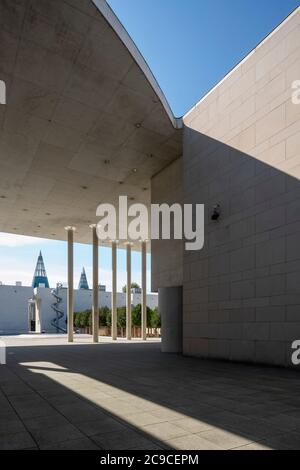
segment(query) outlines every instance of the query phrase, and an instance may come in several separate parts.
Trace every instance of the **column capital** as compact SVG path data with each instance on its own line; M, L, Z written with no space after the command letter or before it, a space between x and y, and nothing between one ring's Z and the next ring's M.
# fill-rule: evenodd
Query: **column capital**
M74 226L67 226L63 228L67 231L76 231L76 227Z
M91 228L92 229L97 227L97 224L95 223L91 224L89 224L89 228Z

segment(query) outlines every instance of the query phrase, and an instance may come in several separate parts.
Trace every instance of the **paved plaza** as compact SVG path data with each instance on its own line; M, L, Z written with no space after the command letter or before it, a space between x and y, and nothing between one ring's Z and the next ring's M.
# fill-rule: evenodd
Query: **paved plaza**
M101 338L99 344L91 344L91 337L76 335L74 344L67 343L65 336L37 336L4 337L7 347L7 365L0 365L0 449L140 449L144 450L157 449L300 449L300 377L298 372L291 370L203 360L171 354L161 354L159 341L155 340L127 342L123 339L113 343L110 339Z

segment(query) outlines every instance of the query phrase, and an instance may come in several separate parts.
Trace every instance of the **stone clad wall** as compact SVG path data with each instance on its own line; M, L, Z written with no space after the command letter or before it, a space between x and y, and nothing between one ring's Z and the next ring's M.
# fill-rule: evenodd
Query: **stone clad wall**
M160 287L171 287L182 286L183 278L183 244L181 240L151 240L151 289L154 293ZM156 204L168 203L170 206L174 203L182 203L182 175L183 171L182 164L182 157L172 163L165 169L152 178L151 187L151 203Z
M183 281L183 352L189 355L285 365L290 365L291 341L300 338L300 107L292 103L292 82L300 79L300 8L295 12L269 36L184 117L183 186L185 203L205 203L206 213L205 246L201 252L184 252ZM211 210L217 202L221 207L221 218L218 222L210 220Z

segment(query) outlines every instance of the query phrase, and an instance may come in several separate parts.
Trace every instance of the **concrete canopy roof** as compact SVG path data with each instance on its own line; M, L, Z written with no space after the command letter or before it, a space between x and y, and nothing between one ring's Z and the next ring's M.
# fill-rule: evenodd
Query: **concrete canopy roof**
M68 225L76 226L76 241L90 243L92 237L87 225L96 222L96 206L102 202L117 203L119 195L128 195L131 202L150 203L150 178L182 154L181 120L175 119L157 83L136 47L104 0L89 0L0 0L0 79L5 81L7 90L7 105L0 105L0 231L64 240L66 236L64 227Z

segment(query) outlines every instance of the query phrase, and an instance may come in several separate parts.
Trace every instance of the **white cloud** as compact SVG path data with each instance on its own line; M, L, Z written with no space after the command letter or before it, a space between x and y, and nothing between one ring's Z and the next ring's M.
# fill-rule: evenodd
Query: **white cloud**
M28 286L30 286L32 282L33 273L31 274L27 271L19 269L10 268L4 267L6 268L0 268L0 281L4 283L2 284L9 285L15 285L16 280L17 281L21 281L23 285Z
M48 241L45 239L41 239L41 238L18 235L6 233L1 233L0 231L0 246L9 247L15 247L33 245L38 244L45 243Z

